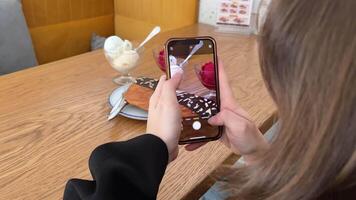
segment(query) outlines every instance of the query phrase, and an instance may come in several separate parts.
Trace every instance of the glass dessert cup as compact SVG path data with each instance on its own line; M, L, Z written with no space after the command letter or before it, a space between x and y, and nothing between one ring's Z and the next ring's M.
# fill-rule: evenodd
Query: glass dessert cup
M194 66L195 71L198 78L204 87L208 89L208 91L207 92L202 94L203 97L207 99L212 99L216 98L216 93L215 89L216 89L215 75L214 64L210 61L208 62L204 62L196 64Z
M153 47L152 54L153 52L153 57L157 65L162 72L166 73L167 66L166 62L166 58L164 48L163 46L158 46L154 48Z
M136 68L139 64L140 59L143 52L143 48L141 48L136 51L134 50L126 50L122 52L119 54L116 52L109 52L104 50L104 52L105 56L112 68L113 68L120 73L120 75L116 77L113 78L113 82L119 85L124 85L128 84L133 83L135 82L135 78L130 75L130 72Z

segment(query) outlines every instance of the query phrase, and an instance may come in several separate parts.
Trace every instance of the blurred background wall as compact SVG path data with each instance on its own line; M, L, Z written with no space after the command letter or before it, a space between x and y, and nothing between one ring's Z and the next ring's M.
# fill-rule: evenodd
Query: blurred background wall
M133 40L141 40L148 34L155 25L160 25L163 31L170 30L193 24L197 22L198 5L198 0L22 0L24 14L28 25L39 64L46 63L64 58L84 53L90 51L90 39L93 32L106 37L115 34L123 38Z
M33 42L36 54L39 64L41 64L76 55L90 51L90 42L91 34L94 32L104 36L108 36L114 34L114 4L113 0L22 0L24 14L28 25Z
M149 31L156 25L160 25L163 31L171 30L193 24L197 22L198 4L198 0L115 0L115 33L118 35L128 39L141 39L146 36Z

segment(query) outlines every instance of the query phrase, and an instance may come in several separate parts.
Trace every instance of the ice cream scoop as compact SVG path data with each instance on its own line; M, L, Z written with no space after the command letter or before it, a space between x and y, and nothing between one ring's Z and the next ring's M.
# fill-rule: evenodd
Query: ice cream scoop
M122 49L125 51L126 50L127 51L128 50L132 50L133 48L133 46L131 42L127 40L125 40L122 45Z
M122 39L117 36L111 36L105 40L104 46L104 50L107 56L108 56L112 59L119 56L122 52L121 47L123 46L124 42Z
M169 57L170 63L170 73L172 78L177 72L179 72L183 73L183 70L180 65L177 64L178 61L177 60L174 56L170 55Z
M124 73L124 74L129 72L131 69L135 68L139 59L139 55L136 51L132 50L124 50L122 54L118 57L115 59L113 59L113 68L114 68L118 71Z
M128 73L138 65L138 61L140 57L139 53L140 53L139 49L148 41L158 33L160 32L160 28L156 26L148 36L137 48L133 49L133 46L131 42L127 40L123 40L117 36L112 36L106 39L104 46L105 55L111 66L122 74L122 76L115 78L113 81L118 84L122 85L135 82L135 79Z
M127 73L136 66L137 62L138 62L139 58L138 50L148 41L160 32L160 27L155 27L152 31L147 37L137 48L133 49L133 46L131 42L127 40L123 40L117 36L112 36L106 39L104 46L105 55L112 64L113 68L122 73Z
M107 38L105 42L104 47L105 54L108 59L112 65L113 68L120 72L125 74L135 67L139 59L139 54L134 50L131 42L127 40L123 40L117 36L112 36L108 38Z

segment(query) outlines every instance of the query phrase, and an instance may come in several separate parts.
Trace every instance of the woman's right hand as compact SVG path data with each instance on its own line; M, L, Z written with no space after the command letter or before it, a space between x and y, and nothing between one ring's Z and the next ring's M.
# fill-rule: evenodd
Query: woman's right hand
M216 115L209 119L209 123L214 126L224 126L223 136L219 139L235 153L240 155L244 157L246 163L252 163L257 160L260 154L268 149L269 145L267 141L259 130L256 126L250 119L248 113L239 106L235 99L230 86L222 63L219 63L219 77L220 93L221 107L220 112ZM191 144L186 146L186 149L191 151L196 149L205 144L206 143L200 143L196 144Z

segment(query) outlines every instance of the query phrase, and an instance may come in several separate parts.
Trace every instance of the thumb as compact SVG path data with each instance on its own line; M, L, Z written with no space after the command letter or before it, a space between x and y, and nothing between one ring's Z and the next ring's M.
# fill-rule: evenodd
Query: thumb
M222 115L222 114L220 111L219 113L212 117L208 120L208 123L213 126L222 126L224 125L224 121Z
M164 90L162 92L162 100L167 101L169 101L173 100L177 101L176 92L177 89L181 81L183 74L182 72L177 72L172 78L166 81L163 87L164 87Z
M208 120L208 123L213 126L222 126L226 123L225 122L224 118L226 114L225 113L227 112L223 111L220 111L219 113L212 117Z
M170 85L172 87L175 89L177 89L182 79L183 75L183 70L178 70L180 71L175 72L173 76L170 80L167 81Z

